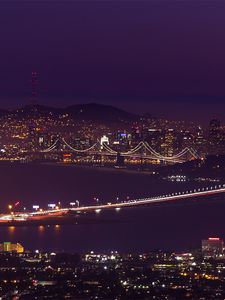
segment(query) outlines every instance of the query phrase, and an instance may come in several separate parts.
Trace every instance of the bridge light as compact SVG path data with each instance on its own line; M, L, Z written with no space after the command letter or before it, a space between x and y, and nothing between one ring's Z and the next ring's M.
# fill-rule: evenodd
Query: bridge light
M119 207L114 208L117 210L115 211L120 211L122 209Z
M101 209L96 209L95 211L96 213L100 213L101 211Z

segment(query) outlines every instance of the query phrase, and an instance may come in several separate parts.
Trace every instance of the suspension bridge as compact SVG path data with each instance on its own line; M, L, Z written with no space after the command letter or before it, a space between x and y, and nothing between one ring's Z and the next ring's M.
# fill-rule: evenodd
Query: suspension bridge
M55 151L59 151L59 148L72 153L79 154L109 156L115 156L119 155L126 158L135 158L153 160L164 161L162 162L181 163L193 159L199 159L201 158L196 151L192 148L187 147L178 153L174 155L168 156L163 155L158 152L151 147L148 142L141 141L133 148L126 151L119 151L112 148L106 143L101 143L99 140L91 146L85 149L79 149L74 147L70 144L63 138L56 140L51 146L45 149L39 151L44 154L51 153Z

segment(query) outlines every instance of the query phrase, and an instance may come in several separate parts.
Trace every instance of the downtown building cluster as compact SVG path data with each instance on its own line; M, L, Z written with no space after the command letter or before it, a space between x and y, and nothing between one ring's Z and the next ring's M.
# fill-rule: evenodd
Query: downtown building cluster
M18 110L0 117L0 160L47 160L71 162L96 162L104 160L105 163L115 161L115 156L107 156L103 158L96 155L75 153L61 141L64 140L75 149L85 150L93 145L105 135L108 139L108 143L111 148L118 153L129 151L134 148L142 141L146 142L158 153L166 157L171 157L186 148L189 147L195 150L199 157L205 157L209 155L225 154L225 128L221 125L220 121L215 119L211 121L209 125L204 128L197 124L180 121L172 121L152 118L151 116L139 117L134 120L126 117L107 122L107 111L103 119L84 118L73 116L68 113L60 113L35 106ZM134 157L126 158L127 163L134 163L139 160ZM157 159L146 159L145 162L150 163L157 163ZM55 149L43 154L46 149L50 149L57 142ZM146 154L141 149L143 156ZM186 161L191 157L185 157ZM77 116L82 115L82 111Z

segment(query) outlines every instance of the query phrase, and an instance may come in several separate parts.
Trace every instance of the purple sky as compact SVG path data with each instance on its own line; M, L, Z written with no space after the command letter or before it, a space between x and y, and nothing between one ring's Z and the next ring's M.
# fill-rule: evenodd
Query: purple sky
M214 0L176 0L117 1L101 0L82 1L50 0L43 1L1 0L0 5L0 93L1 107L14 107L29 103L31 70L37 70L39 74L39 103L50 105L64 106L80 102L97 102L117 105L130 111L147 112L164 116L205 120L212 117L225 117L225 2Z

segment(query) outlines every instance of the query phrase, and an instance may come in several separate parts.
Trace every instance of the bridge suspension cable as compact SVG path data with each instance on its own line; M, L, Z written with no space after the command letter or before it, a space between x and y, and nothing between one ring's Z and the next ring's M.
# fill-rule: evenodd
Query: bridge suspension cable
M116 151L111 148L105 143L103 143L102 146L104 149L108 151L112 154L117 154L117 151Z
M201 159L202 158L198 155L197 151L192 148L188 149L190 150L193 156L197 159Z
M50 147L41 151L41 152L45 152L43 153L48 152L49 152L55 149L57 144L59 140L58 138Z
M140 142L138 145L129 151L125 152L122 152L121 155L124 155L133 154L140 150L142 147L142 143L144 142Z
M144 149L149 152L150 152L151 156L147 155L144 156L147 158L152 159L156 159L164 161L179 162L180 162L181 158L187 154L188 154L192 155L195 159L199 159L200 158L196 151L192 148L187 147L178 153L172 156L164 156L159 153L152 148L149 144L150 143L146 142L140 141L134 148L130 150L125 152L121 152L122 157L123 156L131 156L135 154L142 149ZM91 146L85 149L79 149L72 147L63 137L62 140L63 144L71 150L78 153L84 153L92 151L96 146L99 146L107 152L112 155L116 155L118 152L110 147L109 145L105 143L101 144L99 140L97 140L97 142ZM46 149L41 151L42 152L46 153L52 151L56 148L58 141L59 143L59 139L57 139L54 143L53 145Z
M189 152L190 154L196 158L198 158L194 151L189 148L185 147L182 151L175 155L171 156L164 156L157 152L146 142L142 144L144 144L145 145L146 149L147 149L152 153L156 155L159 159L164 159L171 160L179 158L182 156L183 156Z
M62 140L66 146L70 148L72 150L79 153L80 151L80 153L84 153L89 151L93 149L94 149L95 146L99 144L99 141L98 141L90 147L85 149L78 149L74 148L65 141L65 139L62 139Z

